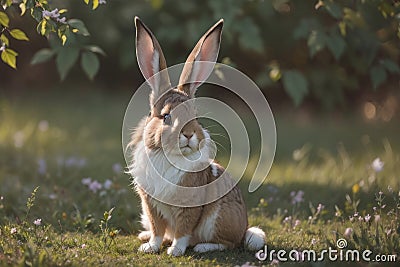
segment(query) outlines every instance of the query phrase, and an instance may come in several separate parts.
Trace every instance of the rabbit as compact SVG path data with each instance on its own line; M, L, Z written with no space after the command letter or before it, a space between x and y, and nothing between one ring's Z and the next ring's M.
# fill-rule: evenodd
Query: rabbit
M173 256L184 255L188 247L192 247L195 252L201 253L210 251L230 249L244 245L251 250L263 249L265 242L265 233L259 227L248 227L246 206L239 188L233 184L232 189L222 197L208 204L188 207L170 205L162 202L157 196L163 196L181 200L205 197L204 195L181 196L173 187L163 187L158 179L165 179L173 185L188 187L204 186L216 180L224 173L226 187L234 183L222 166L210 159L211 144L210 134L194 119L189 120L185 125L181 125L189 114L195 115L196 111L192 101L201 82L190 82L206 80L212 70L206 67L194 67L193 62L209 61L214 67L219 51L223 22L222 18L201 37L186 61L177 87L172 87L166 68L166 61L158 41L149 29L139 18L135 16L136 36L136 54L139 68L151 88L150 99L150 114L143 118L134 132L129 146L133 147L132 161L127 170L134 179L133 184L141 200L142 215L141 220L144 230L137 236L143 242L139 248L140 253L158 253L164 241L172 243L166 253ZM166 157L173 157L176 162L183 161L184 157L200 158L199 162L206 167L200 170L189 164L185 170L175 166ZM156 166L159 176L149 170L149 165ZM185 104L185 108L173 113L174 107ZM152 76L160 72L157 78Z

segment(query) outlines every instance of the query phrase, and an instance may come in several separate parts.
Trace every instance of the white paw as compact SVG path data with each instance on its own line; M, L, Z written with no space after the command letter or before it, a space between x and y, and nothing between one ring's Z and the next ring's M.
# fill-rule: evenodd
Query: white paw
M160 247L153 243L148 242L143 244L139 247L139 252L150 253L158 253L160 249Z
M222 244L208 243L199 243L193 248L194 252L201 253L203 253L211 251L221 251L227 248L223 245Z
M151 232L149 231L141 231L143 232L139 233L138 238L143 241L146 241L150 239L151 237Z
M185 249L181 248L180 248L177 246L172 246L168 248L167 253L169 255L176 256L180 256L184 255L185 251Z

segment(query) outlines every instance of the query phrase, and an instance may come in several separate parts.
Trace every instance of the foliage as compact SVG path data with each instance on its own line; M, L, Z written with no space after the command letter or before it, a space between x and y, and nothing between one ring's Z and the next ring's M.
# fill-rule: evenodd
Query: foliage
M323 0L313 1L291 0L256 1L242 0L238 1L226 0L217 1L207 0L200 5L194 1L182 1L178 3L163 0L133 1L111 1L103 8L97 8L104 0L85 1L54 2L51 8L46 0L29 0L19 1L1 0L7 10L0 12L0 21L2 25L2 60L14 68L17 53L10 48L9 37L27 41L26 35L19 31L12 35L10 16L18 8L21 14L30 14L36 21L38 33L48 38L50 47L39 51L32 60L33 65L55 57L58 71L62 80L78 61L80 55L80 65L89 78L93 79L100 67L98 55L105 53L96 46L86 46L90 28L91 39L106 49L109 55L105 67L112 77L101 77L113 81L118 77L120 71L135 64L133 44L133 17L138 14L155 33L161 44L170 63L182 63L187 55L181 51L191 49L202 33L219 18L224 18L225 22L221 55L221 61L233 65L242 70L252 78L265 90L269 88L282 88L292 99L297 106L306 98L316 100L326 107L331 108L339 104L345 104L346 96L369 88L373 90L391 87L397 82L400 72L399 62L400 50L400 2L383 0L356 0L352 1L340 0ZM68 4L70 12L86 21L74 19L64 19L67 10L55 7ZM89 13L89 9L82 8L82 4L87 4L97 11ZM136 79L141 80L140 74L136 73Z
M15 1L5 0L1 0L2 5L5 10L0 12L1 36L0 34L1 48L1 60L16 70L16 60L18 53L11 49L9 39L11 37L16 40L29 41L28 36L19 28L10 29L10 17L15 16L18 11L21 17L28 13L37 23L36 27L38 34L46 37L51 45L51 49L42 49L36 53L31 62L32 64L36 64L44 62L55 56L58 71L63 81L71 68L77 61L80 53L82 53L81 62L82 68L89 78L92 80L99 70L99 60L97 54L105 54L98 46L89 46L85 45L81 37L86 37L90 35L84 23L78 19L67 19L67 9L52 9L47 0L19 0ZM93 0L92 5L93 9L96 9L100 3L105 3L105 1ZM89 4L89 0L84 0L85 4Z

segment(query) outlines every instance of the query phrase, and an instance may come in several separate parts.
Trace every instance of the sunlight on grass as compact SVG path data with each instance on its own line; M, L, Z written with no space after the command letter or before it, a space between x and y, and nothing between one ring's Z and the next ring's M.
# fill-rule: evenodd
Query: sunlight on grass
M120 137L123 109L127 99L98 94L91 101L82 100L79 113L68 100L58 102L47 99L34 98L16 104L3 99L0 103L0 228L0 264L37 266L46 265L157 265L161 262L165 264L234 265L260 265L272 262L258 262L253 252L240 248L231 251L197 254L190 250L186 256L175 258L167 257L165 245L160 255L144 255L137 252L140 243L136 236L139 230L139 202L130 186L130 178L123 173L125 165L123 158ZM334 248L337 238L346 238L349 248L372 250L376 254L398 254L400 250L400 194L399 190L400 156L392 147L392 141L382 134L378 145L364 142L363 153L347 150L345 145L338 145L335 151L303 144L287 154L278 151L285 160L279 160L274 164L264 185L253 194L246 193L251 170L247 171L240 184L249 208L249 224L261 226L267 232L267 244L272 249L298 250L311 249L322 250L330 246ZM352 131L346 123L346 131Z

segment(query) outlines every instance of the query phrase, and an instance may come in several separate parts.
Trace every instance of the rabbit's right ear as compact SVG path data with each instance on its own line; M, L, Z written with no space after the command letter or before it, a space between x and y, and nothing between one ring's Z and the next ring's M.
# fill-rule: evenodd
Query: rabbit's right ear
M146 80L152 88L152 92L150 98L150 103L153 107L155 101L166 91L171 88L170 80L168 75L166 61L160 46L154 35L152 33L144 23L137 17L135 17L136 35L136 54L139 67L142 73ZM154 75L159 72L161 72L157 75Z

